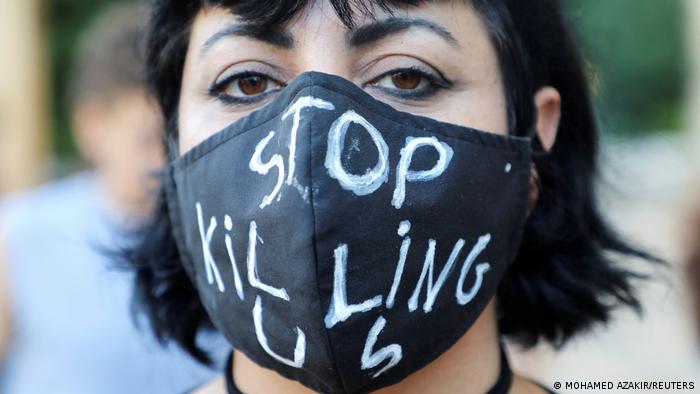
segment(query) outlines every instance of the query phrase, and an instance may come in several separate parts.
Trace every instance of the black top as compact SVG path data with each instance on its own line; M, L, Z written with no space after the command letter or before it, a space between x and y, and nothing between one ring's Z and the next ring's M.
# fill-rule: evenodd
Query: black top
M507 394L509 391L512 383L513 375L502 344L500 344L499 349L500 350L501 366L499 376L497 381L486 394ZM233 353L231 353L226 364L226 368L224 372L228 394L243 394L238 388L234 382L232 373L233 361ZM549 394L557 394L541 384L537 384L541 387Z

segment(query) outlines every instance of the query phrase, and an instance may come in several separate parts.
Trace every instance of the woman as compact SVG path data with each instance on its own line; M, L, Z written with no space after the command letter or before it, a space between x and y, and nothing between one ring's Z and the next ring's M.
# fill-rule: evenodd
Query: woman
M152 225L142 233L142 245L126 255L138 271L139 299L159 338L175 340L202 361L207 357L195 344L195 335L213 324L235 347L224 375L229 393L381 392L543 393L544 387L510 372L500 339L505 337L529 347L543 339L558 345L597 322L605 322L617 303L640 308L629 280L637 275L614 266L609 253L648 257L622 242L602 221L592 196L597 137L583 67L556 0L354 1L161 1L154 4L150 43L149 76L168 123L168 150L172 162L165 174L161 205Z

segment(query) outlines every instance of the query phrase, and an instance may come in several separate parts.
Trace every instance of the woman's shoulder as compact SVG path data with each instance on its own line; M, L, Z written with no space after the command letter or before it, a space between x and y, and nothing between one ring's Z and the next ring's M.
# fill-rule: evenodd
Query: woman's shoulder
M530 379L517 374L513 374L513 380L510 392L512 394L558 394L544 385Z
M225 380L223 375L221 375L202 386L192 391L191 394L225 394L227 393Z

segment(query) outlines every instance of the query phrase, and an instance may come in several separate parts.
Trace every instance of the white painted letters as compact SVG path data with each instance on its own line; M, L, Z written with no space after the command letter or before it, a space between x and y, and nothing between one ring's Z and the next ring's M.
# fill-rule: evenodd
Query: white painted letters
M264 175L268 174L272 168L277 167L278 171L278 179L275 187L271 193L264 197L259 207L262 209L271 204L273 200L280 192L284 179L284 173L285 171L283 158L278 154L274 154L267 163L262 163L261 158L262 152L269 142L275 135L275 131L270 131L267 137L263 138L257 145L249 163L249 168L253 171L259 174Z
M274 352L269 346L267 338L264 333L263 328L261 299L260 296L256 296L255 305L253 309L253 317L256 335L257 339L264 351L278 361L291 367L298 368L302 368L305 362L306 344L306 338L304 332L298 327L296 327L297 337L294 353L294 361L283 357Z
M334 271L334 282L332 299L326 316L324 320L326 328L330 329L338 323L347 320L352 314L366 312L381 305L382 301L382 296L378 295L359 304L354 304L348 305L347 300L346 275L346 269L348 249L347 245L341 244L334 251L335 264Z
M205 235L201 205L198 201L196 204L196 211L198 223L200 238L202 244L203 256L208 281L211 285L216 281L218 290L224 293L225 288L218 269L211 253L210 245L213 233L217 226L217 222L214 216L212 217L208 228Z
M480 237L474 247L465 260L465 261L461 270L456 291L457 302L461 305L465 305L473 299L480 288L482 283L484 274L490 269L490 263L481 263L476 266L476 279L474 284L470 290L466 294L463 290L464 282L471 266L480 253L486 248L491 239L491 234L487 234Z
M386 300L386 307L389 309L393 308L395 298L403 273L405 265L407 254L410 247L411 241L410 237L405 237L400 248L400 254L398 263L395 272L392 286ZM399 236L403 237L410 231L411 223L407 220L401 222L397 232Z
M236 263L233 251L232 244L232 240L230 234L227 233L225 236L225 242L229 258L232 268L234 278L234 282L237 294L240 300L244 300L244 295L240 275ZM225 227L228 232L232 231L233 227L232 218L226 214L224 224L225 222Z
M439 141L434 137L421 137L419 138L407 137L405 146L401 151L401 158L397 168L396 185L393 196L392 204L396 209L400 209L404 202L406 193L406 182L425 182L439 177L447 168L453 156L453 151L451 147L445 143ZM438 152L439 156L438 160L434 167L428 170L420 171L411 171L410 167L413 155L417 149L424 146L431 146Z
M353 300L363 300L356 303L348 303L348 270L349 246L362 241L354 234L347 233L349 239L331 239L334 243L327 247L328 238L316 243L314 247L325 248L320 253L330 253L329 247L338 245L333 251L333 288L324 323L328 330L358 314L375 321L368 332L360 360L360 370L371 370L372 377L376 378L396 366L403 358L403 347L396 342L376 349L379 336L387 326L386 314L396 305L406 301L409 312L416 312L421 305L424 313L429 314L435 306L437 313L442 313L443 304L435 305L441 291L456 268L465 245L465 241L439 227L440 223L432 223L439 234L426 234L420 227L420 215L426 216L409 209L402 217L416 213L418 228L411 233L411 223L408 219L400 222L397 233L401 241L397 259L394 255L397 243L393 235L389 238L392 255L381 254L382 262L378 256L367 256L369 261L375 261L379 264L396 264L392 282L386 293L390 273L383 268L377 272L363 272L362 275L385 275L379 289L370 289L371 293L354 294ZM362 116L352 110L347 110L328 128L327 147L324 163L329 175L345 190L357 196L367 196L379 190L389 179L391 169L396 168L395 184L390 203L396 210L412 204L407 198L407 183L412 183L433 181L446 173L454 154L452 147L434 137L406 137L400 155L393 151L392 160L399 160L395 168L390 162L389 147L381 132ZM231 265L236 294L241 302L245 300L244 281L247 277L249 301L256 297L252 312L254 330L258 342L266 354L279 362L294 368L304 367L307 343L305 334L299 326L295 327L296 341L292 358L288 354L291 349L281 352L285 357L272 350L263 323L262 292L290 303L290 296L284 287L277 287L264 283L258 271L258 254L280 260L265 264L265 258L261 257L262 267L272 267L276 264L287 264L285 260L289 255L292 262L299 265L291 268L313 273L318 262L299 261L298 245L276 245L268 254L263 240L259 235L256 220L267 225L276 226L280 220L272 209L282 207L269 208L258 217L250 212L243 212L245 223L249 221L248 241L245 266L246 278L242 278L236 263L233 239L240 233L234 230L234 222L230 216L219 213L218 219L223 219L225 249ZM280 201L284 184L297 189L306 204L312 201L317 190L300 184L295 175L297 139L302 120L302 111L306 108L334 111L336 107L330 102L310 96L304 96L295 101L282 115L282 119L292 118L288 147L289 155L285 162L284 153L269 152L280 143L275 131L271 131L257 143L248 164L249 170L261 175L269 175L272 169L277 171L274 188L259 201L257 195L253 201L253 210L263 209L271 205L275 200ZM489 262L475 263L491 240L491 233L480 236L463 262L457 282L455 297L458 305L466 305L474 299L483 285L484 277L491 267ZM344 167L342 158L346 145L346 139L353 139L348 133L352 124L360 125L371 139L374 146L370 153L377 152L377 162L363 173L351 173L349 168ZM218 247L219 235L214 236L219 224L213 215L206 227L201 204L196 202L196 211L206 276L209 286L215 283L219 292L225 292L224 282L212 254L212 238ZM437 274L435 260L438 243L436 235L457 239L444 265ZM268 315L267 330L274 347L281 347L278 320L288 317ZM429 147L437 153L437 161L430 169L418 170L425 167L418 156L414 158L414 154L422 147ZM401 281L408 282L412 287L421 264L422 249L409 254L413 239L414 243L422 244L427 238L428 243L419 278L412 291ZM313 236L330 237L338 234L333 232L323 232L324 226L317 227L313 217ZM474 264L475 280L469 289L464 289L468 274ZM349 287L351 293L358 293L357 281L363 279L353 278ZM379 237L374 240L368 240L380 248L388 246L379 244L385 237ZM392 189L385 189L381 194L386 204ZM504 171L509 174L513 169L512 163L506 163ZM276 276L262 272L264 277L270 282ZM454 302L449 289L445 291L450 303ZM269 160L263 162L263 153L267 148ZM221 249L216 255L218 259L226 259ZM361 220L362 224L373 225L373 221ZM311 239L316 242L314 238L303 234L302 240ZM350 270L349 276L354 277L359 273ZM446 174L458 177L457 170ZM377 231L372 228L365 228L360 231ZM358 141L352 149L360 150ZM422 193L416 190L415 195L420 198ZM391 342L386 333L384 342ZM257 177L244 170L249 177ZM237 243L244 242L244 234ZM309 349L310 356L314 354L314 349ZM327 218L321 217L322 225ZM315 304L311 302L309 308L313 308ZM291 342L284 342L291 348ZM258 250L258 242L263 246ZM445 254L449 245L445 244ZM370 271L376 267L366 267ZM398 315L406 315L405 310ZM301 303L307 300L294 300ZM400 212L394 210L392 215ZM286 246L291 252L287 253Z
M436 282L433 282L434 274L434 265L436 241L430 238L429 244L420 278L414 291L408 302L409 311L414 312L418 306L418 300L426 275L428 278L426 292L426 300L423 307L424 312L428 313L432 311L432 307L439 292L453 268L454 264L460 253L465 241L460 238L455 244L447 262L440 273Z
M282 117L283 120L293 113L293 125L291 131L289 145L289 157L288 161L289 165L288 174L286 182L290 186L293 182L295 170L296 148L297 135L300 124L302 109L310 107L327 110L334 110L334 105L327 101L309 96L304 96L295 101L285 112Z
M376 367L389 358L389 362L379 371L372 375L374 379L397 365L402 358L402 347L398 344L392 344L373 352L373 349L377 341L379 335L386 325L386 321L381 315L370 329L361 358L361 369L364 370Z
M389 149L380 132L364 118L352 110L348 110L332 124L329 130L327 152L325 160L325 165L330 176L338 181L343 188L361 196L370 194L377 190L382 184L388 180L389 172L389 166L388 161ZM344 147L346 134L351 123L360 124L368 133L375 144L378 154L378 161L374 168L368 171L363 175L356 175L348 173L342 165L341 158Z
M264 291L275 297L289 301L289 296L284 288L276 288L262 282L259 277L257 270L257 266L256 247L258 239L257 229L257 225L255 221L250 222L249 237L249 241L247 259L247 274L248 280L251 286Z

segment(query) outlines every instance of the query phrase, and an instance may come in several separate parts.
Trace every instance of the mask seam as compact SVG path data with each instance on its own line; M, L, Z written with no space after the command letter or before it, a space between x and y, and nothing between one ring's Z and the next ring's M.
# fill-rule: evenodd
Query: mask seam
M346 384L341 375L338 361L333 348L331 344L331 340L329 332L324 323L324 310L323 299L321 293L319 275L319 258L316 243L316 237L317 231L313 176L314 159L313 140L316 130L316 126L314 122L310 122L311 131L308 138L309 150L309 172L311 216L313 228L312 239L312 248L315 259L316 283L316 287L319 304L320 321L323 326L326 342L327 349L335 369L337 378L341 385L344 392L348 392ZM313 88L311 90L313 94Z

